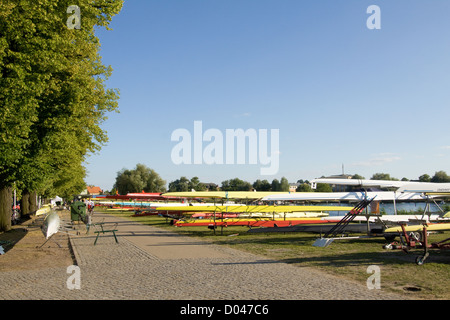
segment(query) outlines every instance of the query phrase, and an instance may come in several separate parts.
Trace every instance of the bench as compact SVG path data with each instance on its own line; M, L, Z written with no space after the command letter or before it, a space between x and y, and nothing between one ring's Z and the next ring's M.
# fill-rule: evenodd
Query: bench
M116 229L118 223L114 223L116 224L110 229L106 229L106 231L103 226L104 226L105 223L97 223L94 225L100 225L101 229L93 232L97 234L94 244L95 246L96 244L100 234L110 233L110 231L113 235L116 243L118 243L118 240L116 236L115 232L119 230Z

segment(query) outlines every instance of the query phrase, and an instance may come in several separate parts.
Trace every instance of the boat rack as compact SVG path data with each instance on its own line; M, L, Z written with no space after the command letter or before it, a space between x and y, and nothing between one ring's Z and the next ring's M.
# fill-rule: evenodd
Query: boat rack
M371 199L366 198L361 201L350 211L335 225L329 231L324 234L324 236L316 240L313 244L313 246L320 247L325 247L332 243L335 239L341 239L345 237L335 238L338 234L342 234L343 232L350 222L352 222L358 214L359 214L373 201L375 197ZM344 239L350 239L348 236Z

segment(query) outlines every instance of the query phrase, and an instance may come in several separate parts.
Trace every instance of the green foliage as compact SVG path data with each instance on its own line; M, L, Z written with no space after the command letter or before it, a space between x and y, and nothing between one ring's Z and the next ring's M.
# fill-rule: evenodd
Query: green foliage
M431 182L431 178L428 174L424 174L420 176L419 179L420 182Z
M271 184L266 179L262 180L258 179L253 184L253 188L258 191L271 191Z
M445 171L439 171L434 173L436 174L429 180L432 182L441 183L450 182L450 176L447 175Z
M278 192L282 191L287 192L289 191L289 184L288 180L284 177L282 177L280 182L278 179L273 179L270 191Z
M70 1L57 1L43 0L38 2L30 0L10 3L3 15L5 19L1 25L0 60L1 73L0 84L2 91L0 102L3 107L0 116L1 139L5 142L2 146L0 172L5 177L3 181L8 183L14 180L23 185L23 189L34 190L42 188L60 174L61 169L69 167L78 169L80 163L84 161L86 154L98 151L107 140L106 133L99 126L106 118L106 113L117 109L117 91L104 88L104 82L111 73L111 68L101 65L101 58L98 53L100 45L94 34L94 26L107 26L112 17L120 11L123 1L97 1L95 6L89 0L77 1L82 13L82 28L78 30L68 29L66 25L67 15L66 11ZM84 170L77 170L80 175L84 175Z
M207 189L205 184L200 182L199 178L198 177L194 177L190 180L183 176L179 179L176 180L169 183L169 192L187 192L192 190L199 191L204 191Z
M246 181L236 178L228 180L222 182L221 191L252 191L253 189L257 191L276 191L274 192L283 191L289 191L289 184L288 180L283 176L280 182L277 178L273 179L271 184L268 180L262 180L258 179L252 184Z
M191 190L193 188L190 188L190 180L183 176L181 178L169 183L169 192L186 192Z
M271 189L270 191L279 191L281 188L281 184L279 180L275 178L275 179L272 180Z
M321 183L317 183L316 187L315 192L332 192L332 187L328 184Z
M303 183L301 184L297 187L296 192L313 192L313 189L312 189L310 184L306 183Z
M118 91L106 89L104 83L111 73L111 67L102 65L99 53L100 44L94 32L95 26L107 27L113 16L121 10L123 0L77 0L81 13L81 29L69 29L66 24L68 16L66 9L74 3L68 0L55 1L49 0L13 0L0 3L0 167L0 189L9 186L14 182L23 190L37 191L41 194L53 195L57 192L67 194L84 189L85 170L82 164L88 154L98 151L107 141L106 132L99 127L106 118L106 114L117 109Z
M391 177L390 174L384 173L375 173L371 178L371 180L393 180L398 181L398 179Z
M290 188L288 180L284 177L282 177L280 183L280 190L278 191L288 192L289 190L289 186Z
M165 186L166 182L153 170L142 164L137 164L134 170L123 169L118 172L114 186L114 188L118 190L119 194L124 195L128 193L138 193L142 191L147 192L165 192L166 190Z
M224 191L251 191L252 189L252 184L246 181L244 181L238 178L233 178L235 179L226 180L222 182L221 190Z

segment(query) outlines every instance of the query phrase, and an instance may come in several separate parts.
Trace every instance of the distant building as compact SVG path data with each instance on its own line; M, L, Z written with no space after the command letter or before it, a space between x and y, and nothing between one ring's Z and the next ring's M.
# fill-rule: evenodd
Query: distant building
M289 186L289 192L296 192L296 190L300 184L298 183L290 183Z
M88 186L87 189L87 193L90 195L99 195L103 193L102 189L100 187L94 186Z

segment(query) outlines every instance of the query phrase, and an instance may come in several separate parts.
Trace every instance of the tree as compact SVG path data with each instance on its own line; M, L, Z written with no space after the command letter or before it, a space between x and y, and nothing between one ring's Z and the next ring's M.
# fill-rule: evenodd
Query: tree
M284 177L282 177L280 183L280 190L278 191L288 192L290 188L290 186L288 180Z
M128 193L153 192L158 193L165 192L166 188L165 187L166 182L153 170L142 164L137 164L134 170L123 169L117 173L116 181L113 187L118 190L118 194L125 195Z
M253 184L253 188L257 191L271 191L271 184L267 181L269 180L264 179L264 180L257 179Z
M54 175L51 180L49 179L47 185L40 189L40 194L46 198L49 198L58 195L64 198L68 199L75 194L78 194L87 187L84 178L86 175L86 170L81 162L77 162L72 165L60 169L59 173Z
M333 191L331 186L329 184L321 183L317 183L316 187L315 192L331 192Z
M390 177L390 174L384 173L375 173L371 178L371 180L393 180L398 181L398 179Z
M358 174L354 174L351 179L365 180L364 179L366 178Z
M439 183L450 182L450 176L447 175L445 171L437 171L439 172L435 172L435 174L431 179L430 181L432 182Z
M150 192L161 193L166 191L166 181L162 179L158 173L152 169L149 168L142 164L137 164L136 169L144 182L144 185L143 190L146 192Z
M3 210L0 214L0 228L2 228L6 231L10 229L11 225L11 213L5 210L7 208L12 207L12 187L8 186L0 189L0 202L2 205L0 208L0 210L4 209Z
M431 178L428 174L424 174L420 176L419 179L420 182L431 182Z
M12 198L12 186L16 178L16 174L24 157L23 151L29 146L29 140L30 128L34 121L37 121L37 100L35 96L39 91L38 85L34 83L35 79L26 71L31 69L32 62L27 60L26 54L21 54L25 51L24 44L24 39L28 38L32 32L29 19L25 12L21 17L17 4L11 3L6 4L2 1L0 5L0 89L0 196L0 231L10 229L11 201L6 199Z
M313 191L310 184L308 183L303 183L301 184L297 187L296 192L313 192Z
M185 192L193 190L198 191L204 191L207 189L205 184L200 182L199 178L198 177L194 177L189 180L185 177L184 176L179 179L176 180L169 183L169 192Z
M271 187L271 191L275 191L276 192L281 191L281 184L279 180L275 178L275 179L272 180Z
M189 179L188 179L184 176L179 179L176 180L169 183L169 187L168 191L171 192L185 192L189 191Z
M221 190L224 191L251 191L252 189L252 184L246 181L244 181L238 178L233 178L235 179L226 180L222 182Z
M205 191L207 189L205 184L201 182L200 181L198 177L194 177L192 178L191 178L189 186L191 190L201 191Z
M107 27L113 16L121 10L123 0L99 0L94 3L89 0L78 0L77 4L82 14L82 27L78 29L69 29L66 24L67 16L67 9L71 3L67 0L58 1L44 0L37 1L25 0L4 2L0 3L0 106L0 190L8 193L14 181L23 191L23 203L28 199L35 199L35 192L56 192L59 187L66 191L82 189L85 172L82 168L82 163L88 154L98 151L107 140L106 132L99 127L106 118L106 113L116 109L118 94L116 90L106 89L104 83L111 73L111 68L104 66L98 53L100 45L93 32L96 26ZM11 210L9 204L0 200L0 230L8 230ZM76 183L66 183L71 179L75 179Z
M136 193L142 191L144 185L142 180L136 176L136 174L131 170L125 168L117 173L116 181L113 187L117 189L120 195L125 195L128 193Z

